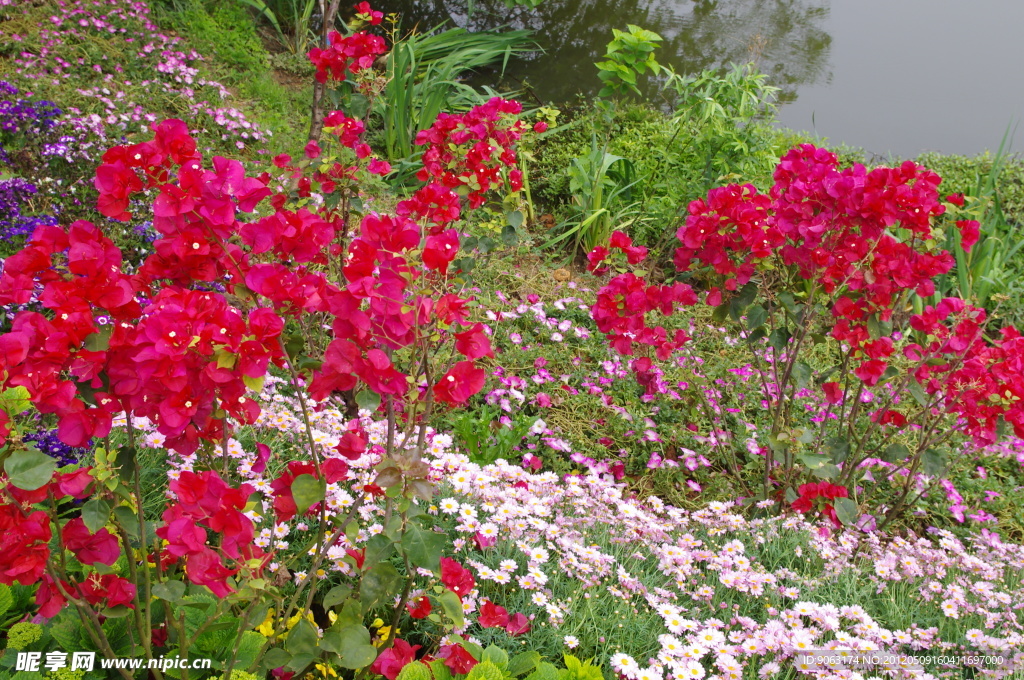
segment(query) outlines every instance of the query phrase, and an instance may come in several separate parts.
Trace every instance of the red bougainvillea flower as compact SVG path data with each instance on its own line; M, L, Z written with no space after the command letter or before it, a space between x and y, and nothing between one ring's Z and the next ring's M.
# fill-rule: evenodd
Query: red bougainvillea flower
M441 560L441 580L443 585L461 598L467 595L475 588L476 584L471 572L465 568L452 558L444 557Z
M416 659L416 653L422 646L418 645L411 645L407 642L399 638L395 638L392 646L379 654L370 667L371 672L383 676L389 680L395 680L402 668Z
M462 645L458 644L441 646L437 654L438 658L442 659L444 664L452 673L462 675L469 673L478 662Z
M454 334L456 350L468 359L472 360L484 357L493 357L494 355L489 338L485 335L483 324L478 323L467 330L460 332Z
M507 632L512 636L516 636L524 634L530 631L531 625L526 615L520 612L517 612L511 617L509 622L505 627Z
M454 405L466 403L470 397L479 392L484 386L486 379L486 373L483 369L475 367L472 361L463 361L455 364L433 387L436 401Z
M420 596L407 604L407 608L410 616L414 619L424 619L432 612L432 606L429 597L425 596Z
M383 19L383 13L372 9L369 2L364 1L355 5L356 12L359 17L373 25L380 25Z
M25 516L20 507L10 504L0 504L0 583L8 585L18 584L27 585L38 583L44 572L50 553L48 543L52 535L49 518L44 511L36 511Z
M492 628L490 627L504 628L509 624L510 618L508 611L504 608L489 600L484 600L481 604L477 621L484 628Z
M117 539L106 528L102 528L94 534L89 531L81 517L70 519L61 530L61 538L64 546L74 554L77 559L85 565L100 563L110 566L116 562L121 553Z

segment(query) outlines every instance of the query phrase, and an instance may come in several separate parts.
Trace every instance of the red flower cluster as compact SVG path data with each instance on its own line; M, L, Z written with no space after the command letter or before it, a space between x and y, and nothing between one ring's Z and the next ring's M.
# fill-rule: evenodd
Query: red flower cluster
M805 144L787 153L779 163L770 195L759 194L754 187L733 185L711 190L707 199L690 203L689 216L677 234L681 244L674 257L677 270L687 271L696 263L711 267L724 278L723 288L730 292L747 283L761 262L772 258L785 267L794 267L801 278L814 281L827 295L839 292L831 308L836 321L831 336L859 352L858 377L870 386L878 382L888 366L886 359L893 351L891 338L872 338L867 320L889 321L895 303L905 291L927 296L934 292L933 278L949 271L954 262L949 252L925 248L932 237L932 219L946 212L938 194L939 176L908 161L896 168L880 167L869 171L860 164L840 171L837 157L829 151ZM960 227L968 249L976 224L965 221ZM717 306L725 300L718 287L710 290L707 303Z
M806 514L820 504L823 513L837 528L842 526L837 516L831 501L837 498L848 498L848 489L842 486L823 481L818 483L803 484L798 489L799 496L792 504L793 509Z
M310 50L308 57L316 70L315 76L318 82L324 83L328 80L345 81L349 74L356 74L372 66L376 58L388 50L383 38L362 30L344 38L338 31L331 31L328 35L329 46L325 49L317 47Z
M163 512L164 525L156 529L156 534L168 542L165 550L169 555L185 559L185 572L192 583L209 587L218 597L224 597L233 591L226 580L238 572L239 568L230 568L224 564L224 557L239 561L264 557L262 549L253 544L254 534L252 522L242 511L249 497L256 490L246 483L235 489L225 483L215 471L206 471L200 474L186 471L170 484L170 490L178 501ZM220 538L219 551L208 544L207 528Z
M991 342L984 340L985 311L955 298L946 298L937 305L926 307L922 314L911 316L910 326L925 338L924 344L912 343L904 349L905 356L918 363L913 375L929 395L941 394L943 408L961 416L965 432L980 446L996 442L998 423L1002 420L1012 425L1017 436L1024 436L1024 339L1016 328L1008 327L1001 331L1000 337Z
M483 204L485 192L502 185L501 169L514 166L517 159L513 146L523 135L523 123L516 118L523 108L518 102L495 97L484 104L475 107L465 114L440 114L431 128L419 132L415 139L416 145L427 145L422 158L423 168L416 176L425 182L433 178L449 189L460 189L468 193L470 206L476 208ZM516 192L522 188L521 170L511 169L508 174L509 187Z

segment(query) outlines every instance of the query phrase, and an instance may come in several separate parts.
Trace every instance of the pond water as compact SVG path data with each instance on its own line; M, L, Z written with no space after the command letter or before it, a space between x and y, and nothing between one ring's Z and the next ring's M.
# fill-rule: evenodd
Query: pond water
M571 101L577 93L594 94L601 87L593 63L601 59L614 28L624 29L629 22L656 32L665 38L657 58L683 74L753 59L782 91L779 121L783 126L814 133L885 156L912 157L924 151L970 154L997 148L1007 128L1024 117L1024 43L1019 36L1024 24L1024 3L1017 0L646 0L545 0L537 9L506 8L500 0L476 0L472 15L467 14L467 0L382 0L373 5L402 15L404 27L432 28L446 21L475 30L507 26L532 29L545 53L516 61L507 72L511 85L526 83L539 100L557 102Z

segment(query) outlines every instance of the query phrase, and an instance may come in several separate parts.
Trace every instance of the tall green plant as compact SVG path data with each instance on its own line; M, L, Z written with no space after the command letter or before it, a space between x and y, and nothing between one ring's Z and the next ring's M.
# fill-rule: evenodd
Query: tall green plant
M262 19L273 28L280 43L290 53L300 55L306 53L316 40L316 34L312 26L317 5L317 0L239 0L244 4L256 10L258 18Z
M391 162L411 159L415 152L414 141L417 131L428 128L442 111L465 110L481 101L480 93L460 80L467 72L499 63L503 71L511 56L524 52L528 49L529 31L523 30L500 33L488 32L471 33L460 27L438 33L424 34L413 33L395 43L388 56L387 81L379 108L384 147Z
M638 201L634 199L634 189L639 181L633 161L607 152L607 145L600 147L594 134L590 154L574 159L570 168L570 189L576 209L571 217L560 225L561 233L546 243L544 248L568 241L573 253L588 252L595 247L607 243L613 229L625 229L639 219Z
M976 219L980 224L978 241L967 254L961 246L961 233L951 222L947 224L944 234L946 249L954 255L957 264L951 272L938 278L936 282L936 292L932 297L915 300L915 307L918 312L927 304L937 304L943 297L958 296L992 312L996 310L1002 293L1023 273L1016 258L1024 245L1024 225L1008 221L1004 212L999 192L1000 178L1009 159L1009 130L1007 130L993 159L991 167L987 174L978 173L973 191L965 199L965 205L960 210L963 219Z

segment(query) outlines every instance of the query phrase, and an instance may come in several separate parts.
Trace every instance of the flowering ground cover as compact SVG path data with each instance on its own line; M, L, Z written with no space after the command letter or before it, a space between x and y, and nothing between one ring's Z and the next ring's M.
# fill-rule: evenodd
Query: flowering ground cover
M63 653L89 650L106 659L134 657L156 664L119 677L441 680L513 680L1021 677L1024 672L1024 508L1024 340L1015 328L996 323L976 298L947 295L944 281L987 237L964 195L940 193L940 176L912 162L890 167L847 166L828 150L801 143L780 157L769 189L728 183L693 201L668 238L678 244L670 263L620 229L605 233L578 268L553 271L519 243L531 206L529 163L553 116L493 94L431 120L409 140L421 153L392 163L379 155L380 60L400 37L380 33L386 17L366 3L308 54L316 85L311 137L300 153L278 148L238 110L217 108L231 93L207 76L198 56L154 23L145 3L0 4L0 31L13 31L0 107L0 205L7 244L0 277L0 678L102 678L107 669L67 667ZM810 665L798 655L811 650L929 655L927 659L854 669ZM211 670L161 666L168 659L210 659ZM147 107L163 98L177 106L177 118ZM155 92L152 101L135 99L132 82Z

